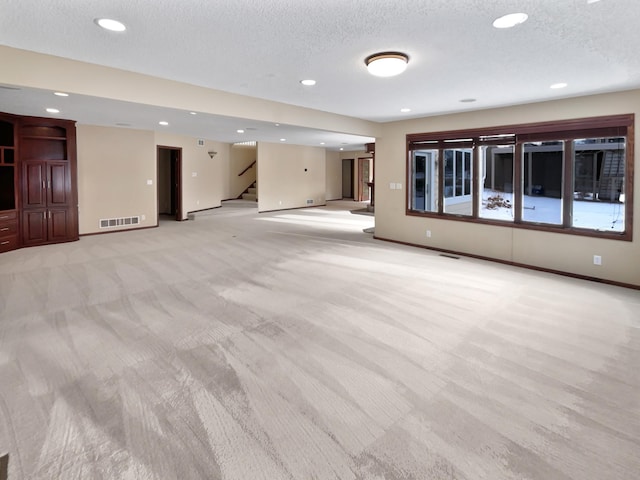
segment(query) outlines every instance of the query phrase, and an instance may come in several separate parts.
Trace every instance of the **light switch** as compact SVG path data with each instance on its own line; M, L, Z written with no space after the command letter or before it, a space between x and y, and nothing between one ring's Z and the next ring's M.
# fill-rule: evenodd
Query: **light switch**
M389 186L391 190L396 189L396 184L394 183L390 183Z
M153 185L153 180L149 179L147 179L147 185Z
M402 190L402 183L396 183L396 189L401 190Z
M192 172L192 177L197 177L197 172Z

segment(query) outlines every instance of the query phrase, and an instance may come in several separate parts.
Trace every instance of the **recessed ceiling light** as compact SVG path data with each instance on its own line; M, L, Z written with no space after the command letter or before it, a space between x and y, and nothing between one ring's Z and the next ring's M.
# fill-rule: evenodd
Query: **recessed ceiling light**
M587 0L587 4L591 4L599 2L601 0Z
M239 129L238 128L237 133L244 133L245 131L243 129Z
M94 21L97 25L107 30L117 32L121 32L126 30L126 26L122 23L116 20L105 18L94 19Z
M277 127L278 127L281 125L278 123L273 124Z
M62 97L68 97L69 95L68 93L60 92L54 92L54 95Z
M159 121L159 125L166 126L170 125L169 124L167 121Z
M188 113L191 115L197 115L197 112L192 111Z
M306 79L300 81L301 84L307 86L314 86L316 83L316 81L312 79Z
M281 142L285 142L287 140L285 138L281 138L280 140Z
M493 27L500 29L511 28L523 23L528 19L528 15L525 13L511 13L503 16L497 19L493 23Z
M51 113L60 113L60 111L58 109L54 108L46 108L46 112Z
M365 59L365 63L369 72L374 76L387 77L398 75L406 70L409 58L406 54L398 52L382 52L380 53L372 54Z
M340 148L339 150L342 151L345 149L341 147Z
M476 99L474 98L464 98L460 100L460 102L465 103L472 103L476 101Z
M411 111L411 109L409 108L402 108L401 107L400 112L405 113L407 113Z
M325 145L325 142L320 142L320 145Z
M556 83L551 85L550 88L553 89L559 89L564 88L568 86L568 84L563 82L559 82L561 83Z

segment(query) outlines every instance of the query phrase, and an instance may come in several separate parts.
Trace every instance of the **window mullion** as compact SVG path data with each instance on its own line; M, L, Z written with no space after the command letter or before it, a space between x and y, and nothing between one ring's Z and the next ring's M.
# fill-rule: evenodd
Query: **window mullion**
M438 152L437 168L438 188L438 212L441 216L444 212L444 161L445 163L444 154L444 149L439 147Z
M482 193L483 189L480 186L480 148L476 145L472 147L472 154L471 163L472 173L471 190L470 194L472 195L472 218L479 218L480 214L481 198L479 197Z
M515 147L513 167L514 171L513 176L514 223L521 223L522 219L523 193L524 175L523 165L524 161L523 148L523 143L517 143Z
M571 140L565 140L564 145L564 162L563 177L562 200L562 224L564 228L570 228L573 224L573 186L574 156L574 142Z

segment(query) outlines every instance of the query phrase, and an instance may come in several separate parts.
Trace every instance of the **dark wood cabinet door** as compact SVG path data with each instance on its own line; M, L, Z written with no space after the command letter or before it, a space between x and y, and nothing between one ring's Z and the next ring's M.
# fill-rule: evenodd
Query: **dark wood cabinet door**
M22 217L22 223L23 241L24 245L34 245L43 243L47 241L48 234L47 217L47 213L46 209L34 209L32 210L24 210Z
M65 161L59 162L49 161L47 164L47 202L49 207L64 206L69 206L71 203L71 177L69 167L69 163Z
M49 209L47 222L48 228L48 241L51 242L69 240L69 218L70 214L69 210L65 208L61 209L54 209Z
M23 163L23 195L22 202L23 208L45 208L47 204L46 187L47 176L46 163L39 161L27 161Z

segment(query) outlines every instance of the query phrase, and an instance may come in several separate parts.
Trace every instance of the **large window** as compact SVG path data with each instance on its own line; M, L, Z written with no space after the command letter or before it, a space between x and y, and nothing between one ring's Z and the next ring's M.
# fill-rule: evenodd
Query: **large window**
M633 137L633 115L615 116L448 132L407 135L409 155L409 192L407 214L430 216L561 232L631 240L631 217L632 181L627 172L633 172L633 149L629 142Z

